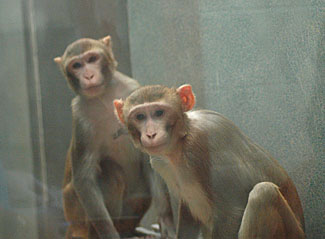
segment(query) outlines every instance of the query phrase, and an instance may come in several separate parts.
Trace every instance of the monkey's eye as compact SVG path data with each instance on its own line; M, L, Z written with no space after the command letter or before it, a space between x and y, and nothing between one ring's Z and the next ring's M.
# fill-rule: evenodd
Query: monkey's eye
M92 63L96 61L97 60L97 56L92 56L88 59L88 63Z
M141 114L137 114L136 117L137 120L141 121L145 119L145 115L140 113Z
M164 112L164 110L157 110L155 113L156 118L157 117L159 117L163 116Z
M81 67L83 65L81 63L77 62L73 64L72 67L73 69L77 69Z

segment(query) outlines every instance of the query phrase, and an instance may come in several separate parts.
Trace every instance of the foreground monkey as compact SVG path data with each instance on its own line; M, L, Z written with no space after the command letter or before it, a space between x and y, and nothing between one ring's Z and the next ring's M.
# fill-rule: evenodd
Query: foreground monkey
M124 134L118 121L114 115L113 99L126 97L140 85L136 81L116 71L116 63L112 50L110 36L99 40L87 39L80 39L69 45L62 56L54 59L61 69L72 89L77 95L72 102L72 111L73 123L71 143L67 154L64 179L63 192L64 213L69 225L65 238L113 238L128 237L137 235L135 229L150 205L152 196L151 179L152 170L145 155L134 147L126 134ZM170 208L166 205L166 215L170 215Z
M190 85L183 85L176 90L161 86L149 86L140 88L131 94L125 101L119 100L114 101L117 115L121 122L126 125L135 145L152 156L151 161L152 167L159 172L167 184L170 191L180 199L179 210L179 219L177 229L177 238L197 238L200 228L204 238L220 239L233 238L247 239L258 238L291 239L304 238L304 221L302 207L295 186L283 168L263 149L254 143L237 128L232 122L216 112L205 110L189 111L194 107L195 98Z

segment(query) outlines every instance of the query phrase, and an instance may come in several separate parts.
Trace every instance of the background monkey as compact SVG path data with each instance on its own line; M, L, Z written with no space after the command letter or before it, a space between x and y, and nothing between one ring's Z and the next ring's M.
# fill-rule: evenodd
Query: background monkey
M151 201L152 191L150 185L152 170L147 160L143 160L148 157L134 147L126 134L124 134L118 121L114 115L113 99L126 97L140 85L136 81L115 70L117 65L113 55L110 35L100 40L86 39L81 39L74 42L67 47L62 57L58 57L54 59L61 69L67 80L69 85L76 94L72 102L73 129L71 143L67 154L63 190L64 213L69 225L66 238L114 238L127 237L136 235L134 230L149 207ZM169 215L169 209L166 209L165 215Z
M125 101L119 100L114 101L117 115L121 122L126 125L135 145L151 155L151 163L154 169L158 171L166 182L170 191L180 199L177 232L177 238L197 238L200 228L204 238L222 239L238 238L242 239L261 238L267 239L272 238L304 238L304 219L301 204L295 186L285 171L267 152L244 135L232 122L216 112L205 110L189 111L194 107L195 98L190 85L185 85L175 89L159 86L149 86L140 88L131 94Z

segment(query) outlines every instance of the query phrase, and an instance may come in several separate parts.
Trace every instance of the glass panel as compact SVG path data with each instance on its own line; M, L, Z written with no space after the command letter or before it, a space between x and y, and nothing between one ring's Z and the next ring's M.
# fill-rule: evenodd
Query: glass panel
M63 238L69 224L64 218L62 196L62 187L66 154L70 143L72 125L71 100L75 96L52 58L62 55L68 44L80 38L99 39L108 35L112 37L114 54L118 62L119 71L138 80L141 85L158 84L176 87L186 83L192 85L197 101L196 107L217 111L229 118L247 135L273 155L285 169L296 185L304 210L307 238L321 238L325 233L324 205L325 193L325 154L324 150L325 120L324 97L325 93L324 30L324 11L325 5L323 1L291 0L282 1L196 0L189 1L109 0L89 1L13 0L0 2L0 68L2 85L0 94L0 238ZM155 212L152 208L141 223L147 227L154 221Z

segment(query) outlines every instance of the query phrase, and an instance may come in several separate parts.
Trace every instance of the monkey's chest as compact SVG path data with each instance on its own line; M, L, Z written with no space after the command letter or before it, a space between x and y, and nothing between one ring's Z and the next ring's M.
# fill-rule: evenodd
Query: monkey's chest
M123 130L117 121L113 120L109 121L105 120L99 121L93 124L93 127L95 134L92 140L95 148L97 147L101 154L103 158L106 158L115 162L119 165L126 171L125 174L128 177L133 175L132 170L135 167L134 164L139 165L139 159L141 156L140 151L136 150L127 134Z
M121 151L125 151L127 146L127 148L129 148L131 144L131 142L125 130L123 130L120 124L114 118L110 120L109 121L109 117L105 117L101 118L100 117L97 119L92 121L91 128L94 134L93 137L95 141L94 142L95 145L102 146L102 150L109 149L106 151L114 152L114 155L115 154Z
M155 157L151 157L151 164L154 169L160 174L165 181L167 185L169 190L175 197L179 198L187 205L191 212L193 216L202 222L203 224L208 225L212 222L212 204L206 194L203 188L193 176L193 174L179 170L169 163L168 160L162 159Z
M187 182L183 182L182 180L179 180L179 186L178 184L179 193L181 198L188 206L193 216L200 220L203 224L208 225L211 223L212 217L212 206L209 200L201 186L196 182L191 181Z

